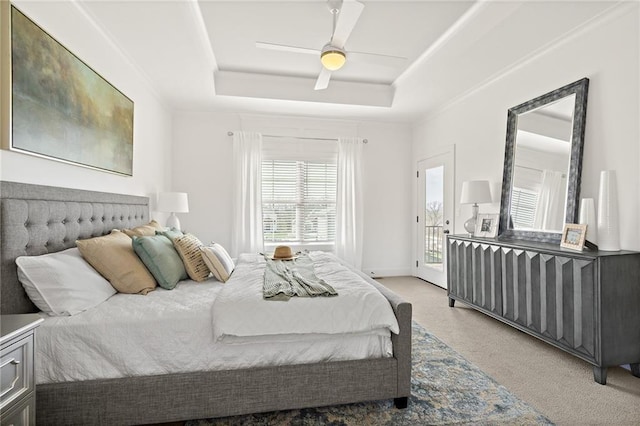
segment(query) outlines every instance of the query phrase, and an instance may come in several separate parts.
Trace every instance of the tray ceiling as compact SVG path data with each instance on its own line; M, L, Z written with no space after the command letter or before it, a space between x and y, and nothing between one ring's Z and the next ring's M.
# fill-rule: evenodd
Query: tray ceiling
M564 1L560 2L524 1L362 1L365 7L345 47L349 50L407 57L407 62L392 68L351 61L334 73L327 91L314 91L313 87L321 66L318 58L310 55L259 49L254 44L259 41L319 49L330 39L332 20L325 1L212 1L208 0L140 1L78 1L74 2L118 48L126 59L136 67L167 106L174 110L232 110L410 121L461 97L548 48L621 4L607 1Z

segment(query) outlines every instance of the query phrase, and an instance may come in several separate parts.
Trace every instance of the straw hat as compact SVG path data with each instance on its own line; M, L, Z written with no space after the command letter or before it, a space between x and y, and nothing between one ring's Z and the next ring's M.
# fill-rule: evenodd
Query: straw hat
M288 246L277 246L271 258L274 260L292 260L296 258L297 256L293 254L292 249Z

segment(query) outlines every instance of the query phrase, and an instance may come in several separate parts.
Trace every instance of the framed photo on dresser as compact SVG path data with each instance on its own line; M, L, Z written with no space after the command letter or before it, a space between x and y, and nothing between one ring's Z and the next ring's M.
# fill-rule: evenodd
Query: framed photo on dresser
M474 235L476 237L495 238L497 234L499 219L499 214L495 213L491 213L489 214L478 214Z
M582 251L584 247L585 243L587 226L586 224L574 224L566 223L564 227L560 245L561 247L570 249L575 250Z

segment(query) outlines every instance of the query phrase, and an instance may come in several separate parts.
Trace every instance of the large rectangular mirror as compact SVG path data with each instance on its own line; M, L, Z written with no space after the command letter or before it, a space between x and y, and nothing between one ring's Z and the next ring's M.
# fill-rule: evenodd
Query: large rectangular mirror
M584 78L575 82L516 106L508 110L507 129L500 212L499 237L551 242L560 242L564 223L575 223L578 217L580 185L589 79Z

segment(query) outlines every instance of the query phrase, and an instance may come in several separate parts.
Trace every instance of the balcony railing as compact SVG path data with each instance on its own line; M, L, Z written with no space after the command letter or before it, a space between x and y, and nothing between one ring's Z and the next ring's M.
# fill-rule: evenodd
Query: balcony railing
M425 226L425 264L439 264L443 262L443 253L444 241L443 226Z

